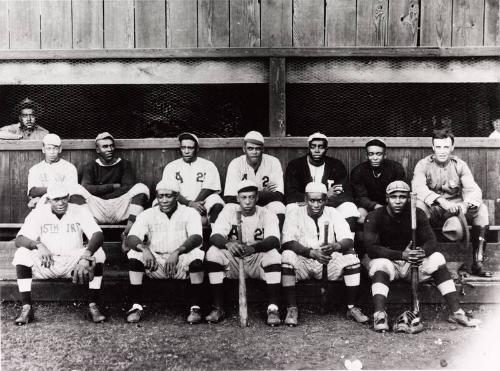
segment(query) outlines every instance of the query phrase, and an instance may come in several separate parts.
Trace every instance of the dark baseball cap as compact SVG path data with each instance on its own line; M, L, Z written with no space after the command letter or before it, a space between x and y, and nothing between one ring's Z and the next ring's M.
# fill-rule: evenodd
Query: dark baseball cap
M366 148L370 146L377 146L381 147L385 149L387 147L385 142L383 140L376 138L370 140L365 144L365 148Z

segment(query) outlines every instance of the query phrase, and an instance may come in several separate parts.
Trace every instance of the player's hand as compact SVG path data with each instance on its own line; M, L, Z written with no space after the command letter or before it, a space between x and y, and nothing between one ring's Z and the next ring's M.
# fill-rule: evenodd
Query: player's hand
M326 253L321 250L323 249L312 249L310 252L310 258L317 260L319 263L324 264L328 264L331 259L331 255Z
M341 252L342 250L340 243L336 242L332 244L328 244L321 246L321 250L326 254L330 255L334 252Z
M339 195L344 192L342 184L336 184L334 185L333 185L328 189L327 194L328 197L335 197Z
M458 203L455 203L447 200L443 197L441 197L437 199L439 205L445 210L453 214L454 214L458 213L460 207Z
M244 253L245 249L245 245L240 243L237 241L231 241L226 244L226 247L230 253L234 256L238 257L242 257Z
M151 271L156 271L158 267L158 264L154 256L149 248L144 246L143 251L142 250L144 265L145 269L147 269Z
M263 189L263 191L272 192L278 191L277 190L277 184L273 182L269 181Z
M255 253L255 248L251 245L243 245L243 249L244 249L242 254L241 257L244 257L249 256Z
M204 205L205 201L189 201L188 204L189 207L193 208L201 215L207 214L206 213L207 211Z
M51 251L42 243L40 242L36 244L38 252L38 253L41 259L41 263L42 267L49 268L54 262Z
M95 257L89 255L84 253L79 260L73 269L72 276L72 280L74 284L80 284L85 285L92 281L94 277Z
M423 260L425 257L425 251L418 247L416 248L418 249L412 250L410 251L408 255L408 262L414 266L419 266L422 264Z
M178 262L179 258L179 254L177 251L173 251L166 260L164 269L167 276L172 276L176 274L177 268L176 269Z
M467 202L464 201L464 202L458 204L459 208L461 209L463 214L465 215L466 214L468 210L472 205L471 205Z

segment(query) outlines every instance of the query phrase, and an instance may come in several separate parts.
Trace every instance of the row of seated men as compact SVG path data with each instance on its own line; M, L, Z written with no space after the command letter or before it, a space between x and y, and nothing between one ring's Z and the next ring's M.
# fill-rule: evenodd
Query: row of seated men
M223 278L237 266L229 256L243 256L254 259L247 274L265 279L269 288L268 324L274 325L280 322L276 303L281 281L288 301L285 323L292 325L297 323L298 313L293 290L296 279L315 278L317 265L334 262L329 279L344 277L347 288L359 286L360 263L353 247L353 236L359 222L364 222L367 259L386 259L383 264L366 265L374 281L375 329L385 328L387 324L385 305L389 281L407 276L404 267L407 262L429 268L423 274L429 276L439 271L438 286L453 310L451 319L470 326L470 321L457 306L456 291L447 271L442 254L424 248L421 255L412 253L401 242L400 227L390 229L387 239L382 240L380 234L385 223L380 224L375 234L376 248L369 244L370 233L366 231L371 219L365 214L389 218L406 208L400 205L390 206L390 184L405 176L401 165L386 158L386 145L379 139L369 141L366 146L368 160L353 169L351 177L352 186L359 208L354 204L344 165L338 160L326 156L329 140L318 132L308 138L309 154L290 163L283 178L279 160L264 153L264 139L259 132L250 132L244 138L243 155L231 161L228 168L224 195L226 206L220 197L220 182L216 165L197 156L200 143L194 134L182 133L179 138L182 157L166 166L162 179L156 187L158 205L141 213L149 194L146 185L134 184L130 162L115 156L113 137L108 133L100 133L96 139L97 160L84 166L81 184L65 185L67 191L50 195L49 184L64 184L64 179L47 179L46 187L38 186L40 194L29 195L46 197L47 201L40 199L35 209L28 217L16 240L19 249L14 260L18 274L20 290L23 302L23 312L16 322L20 324L27 323L33 314L30 294L33 260L29 250L35 250L41 267L52 266L53 254L43 248L33 228L28 236L25 230L37 218L44 220L42 212L57 216L57 200L60 204L59 215L66 198L83 198L82 206L69 205L85 211L99 222L106 223L127 218L126 245L131 263L130 277L132 297L139 297L143 273L171 277L189 274L193 288L201 283L205 266L214 292L214 308L206 319L210 322L218 322L224 315L221 303ZM452 133L442 132L433 137L433 154L420 161L415 168L413 187L419 197L425 223L437 213L442 219L458 213L467 216L483 240L487 223L479 189L465 163L452 155L454 139ZM87 252L68 265L71 270L59 273L67 276L72 269L79 279L95 259L94 276L89 285L91 291L101 284L103 259L99 232L90 234ZM218 225L232 218L226 214L234 212L238 204L244 217L266 212L267 218L261 229L248 222L253 241L240 243L231 239L236 224L229 222L218 232ZM206 216L212 225L211 247L206 254L206 265L196 247L201 244L201 234L191 231L180 237L175 232L181 230L181 213L192 221ZM316 217L319 210L335 210L336 216L340 215L348 233L342 238L340 223L331 215L332 248L321 249L321 228ZM43 149L45 155L44 166L60 163L61 141L55 134L45 135ZM360 323L369 319L355 305L356 289L348 290L348 316ZM482 266L482 244L473 243L474 257L473 274L488 275ZM58 234L61 230L73 232L73 227L56 227L46 222L36 232ZM142 314L142 308L137 298L127 317L130 323L139 320ZM303 230L307 237L296 235L287 242L287 222L299 219L299 223L291 228L294 233ZM192 304L188 322L196 323L201 320L199 305ZM91 295L91 310L94 320L104 319L98 310L96 297ZM155 230L163 260L151 253ZM400 199L408 198L409 186L397 182ZM306 273L302 274L298 257L305 257ZM318 197L315 201L307 202L312 193ZM124 174L128 176L130 183L122 184ZM266 231L275 228L274 236L268 236ZM416 241L421 248L428 240ZM151 225L142 220L148 218L154 220ZM52 149L54 161L47 160ZM271 214L278 222L273 228ZM260 256L264 251L270 262ZM340 254L340 259L333 259L334 253ZM309 183L314 191L306 192ZM434 237L429 245L436 247ZM432 231L421 236L434 236ZM434 182L433 175L442 177Z

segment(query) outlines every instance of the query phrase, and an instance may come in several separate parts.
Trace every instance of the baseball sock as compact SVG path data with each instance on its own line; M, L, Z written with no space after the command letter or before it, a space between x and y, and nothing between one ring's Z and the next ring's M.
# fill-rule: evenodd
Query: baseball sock
M282 286L279 284L267 284L267 290L269 302L269 304L273 304L278 305L279 301L280 287Z
M358 291L360 283L360 276L361 268L359 263L354 265L350 266L344 268L344 281L346 289L347 302L348 308L352 308L356 303Z
M133 304L140 304L142 297L142 281L144 273L144 264L136 259L129 259L129 270L130 288L129 286L130 294L130 299Z
M455 285L447 268L446 265L442 265L431 275L434 279L438 289L443 296L446 301L452 312L457 312L460 308L459 300Z
M386 302L389 290L390 277L386 272L382 271L376 271L372 277L372 292L374 307L375 312L380 311L385 311L386 306Z
M267 291L269 300L269 304L279 304L279 298L281 283L281 263L277 264L271 264L263 267L264 272L265 280L267 284Z
M282 285L283 291L288 308L292 306L297 306L296 297L296 291L295 287L296 281L295 272L293 268L282 266Z
M21 297L22 303L23 305L27 304L31 305L32 303L31 293L32 275L32 271L31 267L26 266L22 265L16 265L16 269L17 281L19 290Z
M190 289L191 293L190 297L191 301L191 306L200 306L202 294L202 290L203 276L204 275L203 268L203 262L199 258L190 263L189 267L190 283L191 281Z
M97 263L94 269L94 276L93 280L89 282L89 303L96 303L96 304L100 303L100 295L101 289L100 291L101 286L102 278L104 267L103 263Z

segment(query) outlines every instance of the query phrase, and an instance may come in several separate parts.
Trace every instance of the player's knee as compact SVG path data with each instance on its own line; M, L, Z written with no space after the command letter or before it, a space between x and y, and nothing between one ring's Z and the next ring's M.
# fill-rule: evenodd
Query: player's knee
M144 193L141 193L136 195L131 198L131 205L137 205L142 207L143 209L146 206L148 198Z
M473 213L472 218L473 218L472 223L474 225L484 226L489 224L489 219L487 206L485 204L481 204L475 213Z
M21 265L29 267L33 267L33 260L31 250L28 249L24 247L20 247L15 251L14 258L12 263L15 267L17 265Z
M381 271L385 273L389 276L391 280L395 277L395 272L393 264L389 259L381 258L376 258L378 259L373 259L370 264L369 275L371 277L373 277L377 271Z
M264 268L268 266L275 265L279 265L280 267L282 260L281 255L276 249L272 249L272 250L265 252L263 256L261 265Z
M211 246L206 253L205 258L207 262L216 263L220 265L223 265L222 253L220 249L215 246Z
M424 211L424 213L427 215L428 219L431 215L429 208L422 200L417 199L416 206L418 208Z
M127 259L128 257L129 261L133 259L137 260L142 262L143 261L142 256L142 252L139 252L135 250L129 250L127 254Z
M96 260L96 264L99 263L104 263L106 260L106 256L104 250L101 248L99 248L94 254L94 256Z
M286 210L286 208L282 202L278 201L273 201L266 205L266 208L271 211L275 214L285 214Z
M433 272L437 271L440 266L446 265L446 260L442 253L439 252L435 252L425 259L422 265L422 268L425 273L430 274L435 273Z
M137 183L132 187L131 192L137 195L143 194L146 198L147 199L149 199L150 195L149 189L145 184L141 183Z
M356 218L356 220L359 218L360 214L357 207L354 203L350 202L345 202L336 207L336 208L341 214L344 218Z
M290 266L291 268L295 268L297 259L297 254L294 252L290 250L284 250L281 255L281 262L283 266Z
M194 259L189 265L189 271L190 273L194 273L203 272L204 270L204 268L202 260L198 259Z

